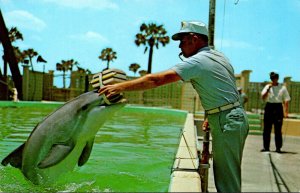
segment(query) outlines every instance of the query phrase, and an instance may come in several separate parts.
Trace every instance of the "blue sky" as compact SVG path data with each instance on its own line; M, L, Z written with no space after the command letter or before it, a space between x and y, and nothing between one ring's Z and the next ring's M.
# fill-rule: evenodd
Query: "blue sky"
M23 49L33 48L49 62L45 65L46 71L55 69L56 63L62 60L74 59L79 62L81 67L90 69L94 74L106 67L106 63L98 59L103 48L110 47L117 52L117 58L109 67L123 69L129 76L134 74L127 69L131 63L137 63L141 65L141 69L147 70L148 53L144 54L144 46L137 47L134 43L135 35L139 32L139 28L142 23L150 23L163 24L169 36L179 31L181 20L200 20L208 24L209 0L37 0L0 0L0 7L8 28L16 26L23 35L25 41L19 41L13 44ZM223 52L230 60L237 74L244 70L252 70L249 81L256 82L268 81L268 75L270 71L277 71L280 75L280 81L287 76L291 76L293 81L300 81L300 56L299 52L300 42L300 0L217 0L215 39L215 45L216 49ZM177 42L172 41L167 45L154 50L152 73L166 70L179 62L178 54L180 50ZM54 82L58 87L62 87L62 77L57 77ZM34 63L35 70L42 71L43 67L42 63ZM62 72L55 72L56 75Z

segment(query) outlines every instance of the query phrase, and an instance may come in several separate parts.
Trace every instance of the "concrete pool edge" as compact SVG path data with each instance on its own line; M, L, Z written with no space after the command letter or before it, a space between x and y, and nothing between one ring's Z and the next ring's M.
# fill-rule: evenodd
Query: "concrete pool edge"
M168 192L201 192L201 180L198 171L199 162L197 140L197 133L196 128L194 124L194 115L189 113L187 116L180 141L178 149L172 170L170 183L169 187Z
M61 106L66 103L65 102L49 101L20 101L16 102L12 101L0 101L0 107L26 107L30 106L30 107L34 106L39 107L53 107L51 106L57 107Z

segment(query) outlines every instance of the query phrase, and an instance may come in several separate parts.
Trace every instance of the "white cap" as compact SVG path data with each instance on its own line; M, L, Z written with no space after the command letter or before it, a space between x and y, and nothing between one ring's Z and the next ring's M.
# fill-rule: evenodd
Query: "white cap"
M208 31L206 26L203 22L199 21L182 21L181 23L181 27L180 31L172 36L172 39L175 40L180 40L181 38L181 34L188 33L195 33L204 35L208 36Z

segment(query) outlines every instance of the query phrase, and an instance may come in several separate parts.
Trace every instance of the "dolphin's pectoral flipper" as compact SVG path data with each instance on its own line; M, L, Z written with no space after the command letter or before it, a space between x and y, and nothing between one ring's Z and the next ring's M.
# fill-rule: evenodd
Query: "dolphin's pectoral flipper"
M41 161L38 165L39 168L44 169L42 168L47 168L52 166L55 165L61 161L73 150L74 146L72 144L72 146L60 144L54 144L48 154L45 158L45 159Z
M95 137L93 138L87 142L79 158L78 162L78 166L81 166L85 164L88 160L91 153L94 142Z
M14 167L21 169L22 165L22 157L23 151L25 144L24 142L23 144L16 149L12 152L6 157L2 160L1 164L4 166L7 166L5 165L9 164Z

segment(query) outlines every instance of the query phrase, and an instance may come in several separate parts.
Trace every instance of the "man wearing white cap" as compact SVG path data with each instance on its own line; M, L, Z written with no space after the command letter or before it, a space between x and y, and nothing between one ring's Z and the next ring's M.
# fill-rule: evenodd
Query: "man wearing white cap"
M249 127L246 114L239 102L239 94L237 90L233 68L226 57L222 54L208 47L208 32L204 23L196 21L186 22L184 21L179 32L172 36L173 41L180 40L179 46L182 52L179 54L184 56L184 60L170 69L159 73L151 74L129 81L117 84L105 86L99 90L99 94L105 94L109 97L124 91L144 90L158 87L159 86L181 80L186 81L190 81L197 92L198 93L212 132L213 164L215 185L218 192L241 192L241 163L243 150Z

